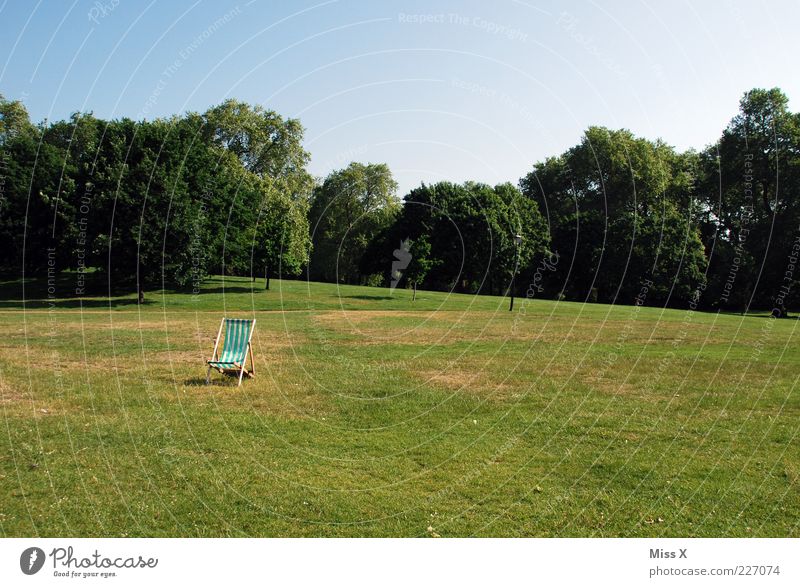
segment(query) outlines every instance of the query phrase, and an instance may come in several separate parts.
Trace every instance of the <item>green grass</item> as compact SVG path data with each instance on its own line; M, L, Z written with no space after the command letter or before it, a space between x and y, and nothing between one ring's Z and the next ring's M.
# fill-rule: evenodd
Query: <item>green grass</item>
M208 281L200 295L153 291L141 308L132 296L78 300L41 298L42 283L29 283L24 304L19 282L1 283L0 324L0 533L12 536L800 536L800 398L796 386L800 363L795 320L521 299L512 315L505 299L422 292L412 304L410 292L276 280L269 292L243 278ZM219 375L206 387L204 366L222 315L255 316L256 378L237 388ZM68 275L58 282L58 293L71 289Z

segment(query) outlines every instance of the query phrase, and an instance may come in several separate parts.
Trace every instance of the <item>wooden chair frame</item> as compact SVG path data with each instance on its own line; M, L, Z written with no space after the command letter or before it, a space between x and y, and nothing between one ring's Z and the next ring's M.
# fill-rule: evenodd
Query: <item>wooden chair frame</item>
M221 321L215 341L214 348L211 359L207 361L208 367L206 380L206 384L210 384L211 369L214 369L223 374L236 376L238 374L238 386L241 386L243 377L246 373L249 378L254 378L255 374L254 362L251 339L255 328L256 320L253 319L248 336L246 356L241 365L234 362L235 368L221 368L210 364L216 361L219 350L219 345L226 319L224 316ZM251 367L248 371L246 368L246 363L247 355L249 355Z

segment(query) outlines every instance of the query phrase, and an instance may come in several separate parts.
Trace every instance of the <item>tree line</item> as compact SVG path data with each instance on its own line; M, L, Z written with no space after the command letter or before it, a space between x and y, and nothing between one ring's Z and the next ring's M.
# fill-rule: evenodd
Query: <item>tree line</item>
M748 91L718 141L700 150L680 152L662 141L636 137L629 131L590 126L575 147L539 162L518 182L491 186L477 182L421 184L400 199L388 165L353 163L322 178L311 177L300 121L232 99L206 111L150 121L102 120L90 114L74 114L66 121L32 123L22 102L0 98L0 270L13 277L74 273L77 295L83 294L85 278L90 274L119 289L172 287L197 290L210 274L240 275L265 278L302 276L318 281L502 295L514 287L518 296L726 310L769 309L781 316L797 304L795 267L800 247L800 115L789 110L787 97L777 89Z

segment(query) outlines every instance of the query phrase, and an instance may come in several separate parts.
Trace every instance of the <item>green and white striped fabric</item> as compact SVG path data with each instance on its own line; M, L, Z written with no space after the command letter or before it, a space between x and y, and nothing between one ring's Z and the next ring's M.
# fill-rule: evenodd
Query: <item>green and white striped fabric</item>
M209 364L218 368L230 368L242 366L246 358L247 348L253 321L244 319L225 319L225 328L224 343L221 355L218 361L209 361Z

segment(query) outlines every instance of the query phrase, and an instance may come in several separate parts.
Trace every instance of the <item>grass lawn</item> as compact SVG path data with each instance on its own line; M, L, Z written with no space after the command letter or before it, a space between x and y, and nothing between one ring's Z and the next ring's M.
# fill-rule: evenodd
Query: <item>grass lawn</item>
M410 292L372 288L274 280L270 292L244 278L208 280L201 295L153 291L141 308L129 297L46 300L32 284L23 304L19 281L0 284L0 534L13 536L800 536L800 361L798 320L520 299L512 314L505 299L423 292L411 303ZM217 375L205 386L205 366L221 316L255 317L256 378L241 385Z

